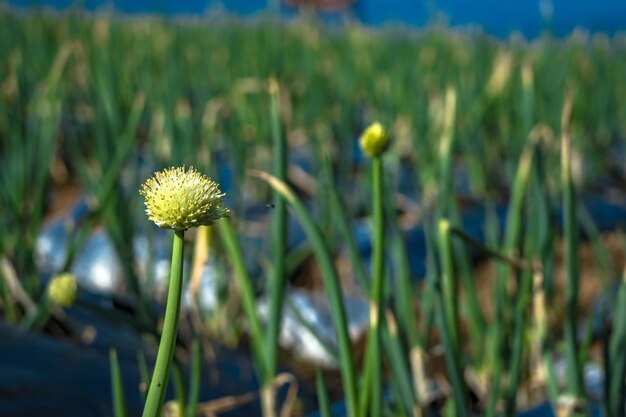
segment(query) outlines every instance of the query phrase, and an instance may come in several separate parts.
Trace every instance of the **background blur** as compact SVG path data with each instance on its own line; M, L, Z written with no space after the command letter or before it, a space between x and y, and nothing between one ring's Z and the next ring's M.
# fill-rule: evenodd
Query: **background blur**
M548 29L558 36L566 35L579 26L592 32L601 31L612 34L626 27L626 2L621 0L514 0L510 1L488 0L473 1L459 0L323 0L326 9L340 9L340 12L325 12L324 16L327 20L335 22L344 17L356 19L368 25L399 23L414 26L422 26L435 21L443 21L452 26L481 26L485 32L500 37L505 37L517 30L529 38L537 37L544 29ZM8 0L8 4L25 7L45 5L60 9L78 6L94 11L113 7L114 10L127 13L162 13L175 15L184 14L202 15L213 10L224 10L238 15L251 16L279 8L283 15L291 16L297 11L293 4L313 3L309 0L227 0L223 1L201 0L168 1L162 0L116 0L112 1L92 0L79 1L65 0Z

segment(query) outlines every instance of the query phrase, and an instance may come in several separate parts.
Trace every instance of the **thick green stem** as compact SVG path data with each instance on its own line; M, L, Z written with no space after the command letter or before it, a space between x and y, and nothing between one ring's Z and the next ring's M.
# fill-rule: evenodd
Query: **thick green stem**
M372 162L373 174L373 201L373 247L372 286L371 297L378 307L375 323L377 328L380 321L382 311L384 264L384 230L383 197L383 173L381 157L375 157Z
M381 381L380 328L383 293L384 259L384 230L383 189L382 180L383 172L381 156L372 158L372 175L373 235L372 282L370 296L370 322L368 336L365 370L364 374L366 379L364 386L364 396L367 396L367 387L371 388L371 406L368 413L373 416L380 416L382 412L382 385ZM361 400L361 407L367 407L367 401ZM366 410L362 408L361 413L367 415Z
M171 365L173 359L176 342L180 310L183 278L184 231L176 231L174 235L168 295L165 316L154 372L151 381L142 417L159 417L161 414L161 410L167 387Z
M370 288L370 320L367 339L365 368L363 372L363 380L360 403L361 411L369 410L372 416L378 416L382 413L381 369L380 350L380 321L382 317L383 284L384 264L384 242L383 191L382 180L383 172L381 159L378 155L372 159L372 210L373 214L372 265L372 282ZM371 393L371 405L367 408L370 395Z

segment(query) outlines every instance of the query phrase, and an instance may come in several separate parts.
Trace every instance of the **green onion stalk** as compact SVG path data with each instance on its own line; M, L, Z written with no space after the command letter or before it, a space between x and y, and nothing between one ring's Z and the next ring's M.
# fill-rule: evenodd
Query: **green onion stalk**
M372 282L370 288L370 319L366 354L365 373L365 382L362 393L361 406L361 413L366 415L367 397L371 388L371 406L369 411L371 416L378 416L382 415L381 350L380 324L382 316L384 261L384 210L383 171L382 156L389 147L390 143L388 134L380 123L376 122L367 128L363 133L360 139L360 145L363 152L372 158L372 194L373 216L373 235Z
M189 228L205 225L209 226L218 220L228 215L229 210L222 205L225 194L220 191L219 185L193 168L177 167L158 172L145 182L140 192L144 197L147 215L157 226L174 230L174 235L169 286L164 321L153 375L147 395L142 417L160 417L169 378L176 342L181 301L183 277L184 233Z

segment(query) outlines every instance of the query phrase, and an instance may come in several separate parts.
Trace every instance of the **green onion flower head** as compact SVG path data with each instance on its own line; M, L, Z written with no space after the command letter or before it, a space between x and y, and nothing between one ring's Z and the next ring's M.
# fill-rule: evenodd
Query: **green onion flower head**
M47 294L50 301L55 305L65 308L70 307L76 299L77 295L77 284L76 275L69 273L63 273L52 278L47 287Z
M377 157L382 155L390 146L390 138L382 124L378 122L375 122L368 127L362 134L360 138L360 145L362 150L371 157Z
M225 194L220 191L218 184L193 168L177 167L167 169L156 173L143 184L140 194L144 196L147 216L160 227L180 231L203 225L210 225L229 214L229 210L222 205Z

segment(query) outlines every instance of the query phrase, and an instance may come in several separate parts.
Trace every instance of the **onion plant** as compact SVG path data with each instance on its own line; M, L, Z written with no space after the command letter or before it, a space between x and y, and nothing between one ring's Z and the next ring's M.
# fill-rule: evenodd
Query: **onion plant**
M383 300L385 267L384 256L385 241L384 228L384 200L382 155L390 147L390 139L383 126L377 122L368 127L363 133L360 140L361 150L372 159L372 196L373 218L373 238L372 277L370 287L370 320L364 366L364 373L365 377L360 406L361 413L369 412L373 416L380 416L382 412L382 374L381 325L384 307Z
M147 394L143 417L156 417L160 415L169 379L170 370L176 344L183 279L184 232L191 227L208 226L228 215L229 211L222 203L225 196L216 183L192 168L178 167L158 172L145 182L140 192L145 198L146 212L148 216L157 226L173 230L174 234L171 265L167 303L159 347L154 371Z
M0 12L0 262L0 294L3 317L30 329L43 327L51 311L50 299L66 304L54 283L43 292L33 260L36 240L46 213L51 180L62 186L60 171L73 174L90 198L91 218L78 232L86 237L99 221L113 240L131 290L138 302L143 329L152 334L147 295L136 272L132 241L135 200L129 200L128 185L141 176L141 161L202 166L216 176L225 160L233 164L233 188L260 193L248 185L260 178L271 186L268 273L264 285L257 285L238 236L243 216L219 221L215 226L232 268L261 385L261 401L265 417L276 415L275 378L279 365L279 337L288 276L295 262L287 247L287 213L290 208L301 223L320 270L333 315L344 394L349 416L402 414L417 416L428 412L428 359L437 353L435 339L445 348L446 378L453 389L445 409L456 415L514 415L523 405L520 394L530 386L543 391L556 409L566 399L584 413L588 404L582 366L590 357L591 332L580 337L581 272L578 257L581 231L590 238L605 277L610 278L613 267L601 245L599 232L581 201L582 191L610 166L612 176L623 182L620 159L611 154L626 134L626 47L622 37L573 37L557 41L547 36L529 44L515 39L500 43L476 33L463 36L435 25L418 36L399 30L367 30L349 25L344 31L325 31L310 23L277 26L262 20L248 26L229 21L211 25L150 19L130 23L100 15L17 14L4 8ZM181 296L185 229L212 224L228 213L217 185L193 169L173 168L158 174L142 187L149 217L161 227L173 229L174 241L166 311L154 375L149 382L144 416L159 415L171 373L182 413L193 416L199 399L199 346L193 344L193 379L186 397L181 370L173 361ZM605 379L603 406L607 415L624 416L626 325L624 321L625 284L622 276L605 313L602 338ZM342 293L332 251L336 239L345 243L356 280L369 295L371 312L363 366L358 365L348 331ZM405 246L405 231L398 220L392 169L383 170L400 161L413 164L416 186L409 197L418 208L427 259L426 282L416 285L409 266L413 248ZM290 140L314 146L312 165L323 173L314 202L323 213L318 222L289 183L287 172ZM556 301L556 244L563 239L566 299L561 341L547 326ZM476 251L489 258L495 268L491 316L478 296L470 255ZM357 216L372 211L372 266L369 278L353 232ZM488 237L482 242L463 228L463 206L476 206L485 201ZM116 415L124 415L119 368L114 352L111 356ZM362 145L372 164L364 163L355 141L365 120L384 119L387 129L376 123L362 133ZM327 385L320 371L316 373L322 414L330 415ZM259 317L257 295L263 291L270 301L266 326ZM556 376L555 361L565 357L565 388ZM560 155L548 138L560 130L562 138ZM563 92L571 87L578 93L560 108ZM584 157L584 175L575 178L576 158ZM381 161L391 135L397 145ZM371 189L371 205L360 200ZM371 177L363 176L363 166L371 168ZM207 252L207 246L197 244L197 252Z

